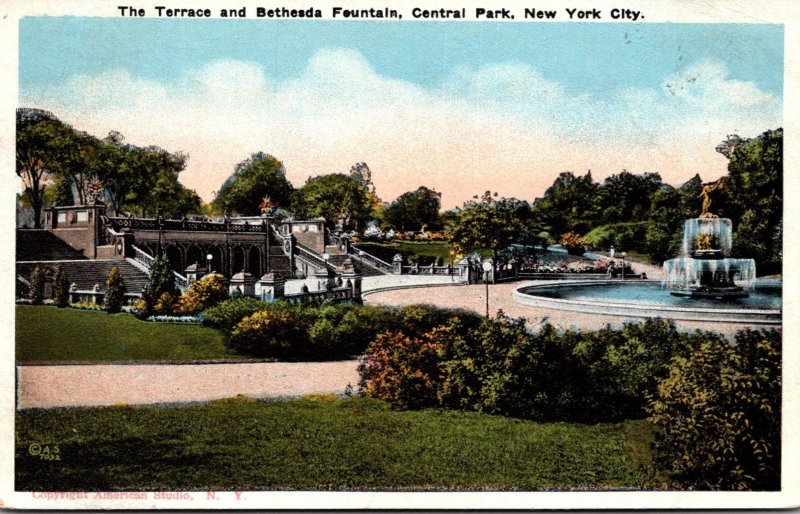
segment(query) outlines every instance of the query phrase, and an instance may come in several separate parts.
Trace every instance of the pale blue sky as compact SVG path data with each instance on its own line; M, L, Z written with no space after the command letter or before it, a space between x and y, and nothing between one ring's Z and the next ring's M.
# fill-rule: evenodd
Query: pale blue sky
M359 50L379 74L427 86L438 84L457 64L477 68L487 64L512 61L529 64L539 70L546 79L559 81L572 93L590 91L599 95L618 87L658 87L665 76L702 59L713 58L727 62L731 78L753 82L763 90L782 96L783 28L778 25L714 24L555 23L539 24L524 23L356 22L330 21L190 20L28 17L20 22L20 89L38 89L78 74L92 75L113 68L124 68L135 76L161 81L172 81L188 70L197 69L210 60L232 58L261 64L272 78L282 80L299 76L314 53L321 47L341 47Z
M68 17L31 17L20 20L20 104L50 110L66 122L103 138L111 129L121 132L128 142L188 153L190 161L180 179L208 200L238 163L257 150L272 154L284 162L289 179L299 187L310 175L348 171L354 162L368 162L380 196L386 201L422 185L442 191L444 207L454 206L488 189L529 200L541 195L561 171L592 171L597 181L622 170L659 172L667 183L679 184L699 172L705 181L726 174L726 160L713 150L730 133L751 137L783 125L783 26L746 24L401 22L335 21L187 20Z

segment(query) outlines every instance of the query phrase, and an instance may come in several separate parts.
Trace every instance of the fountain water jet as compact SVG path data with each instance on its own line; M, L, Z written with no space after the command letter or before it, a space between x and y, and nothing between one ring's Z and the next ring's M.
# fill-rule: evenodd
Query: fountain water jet
M731 300L748 297L756 276L755 261L751 259L731 258L732 236L732 224L730 219L707 216L685 220L681 253L679 257L664 262L665 278L664 284L674 296L722 300Z

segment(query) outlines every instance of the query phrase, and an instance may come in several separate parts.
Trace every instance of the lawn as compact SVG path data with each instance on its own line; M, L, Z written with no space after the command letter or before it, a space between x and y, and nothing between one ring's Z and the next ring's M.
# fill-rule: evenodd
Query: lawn
M289 401L261 401L239 398L181 407L116 407L20 411L16 417L16 489L25 491L102 490L210 490L323 489L497 489L507 490L652 488L654 484L645 471L649 467L651 431L645 421L590 425L534 422L467 412L435 410L399 411L382 402L363 398L340 399L322 396ZM45 460L30 454L30 444L57 445L60 461Z
M216 330L196 325L186 325L146 322L124 313L110 315L104 312L45 306L17 305L16 310L16 359L21 362L38 361L122 361L145 360L181 361L213 359L240 360L245 357L227 353L222 335Z
M451 256L449 243L442 241L401 241L399 242L378 243L372 242L362 242L357 244L357 247L383 260L388 263L391 263L394 256L399 253L403 255L407 263L409 258L413 257L419 259L421 256L423 261L433 261L440 258L446 262L450 262Z

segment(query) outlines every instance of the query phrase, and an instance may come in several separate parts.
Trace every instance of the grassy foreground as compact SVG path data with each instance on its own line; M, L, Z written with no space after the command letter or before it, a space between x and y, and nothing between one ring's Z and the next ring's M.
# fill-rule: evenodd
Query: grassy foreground
M227 352L222 335L216 330L196 325L184 325L146 322L124 313L110 315L104 312L42 306L18 305L16 309L16 357L18 361L115 361L138 360L173 360L177 361L207 359L241 360L245 357Z
M119 407L20 411L16 418L16 490L110 490L417 489L495 489L636 488L652 486L644 470L649 463L650 428L645 421L590 425L533 422L474 413L436 410L396 411L383 402L362 398L340 399L320 395L299 400L267 402L238 398L185 407ZM30 444L57 445L60 461L45 460L30 454Z

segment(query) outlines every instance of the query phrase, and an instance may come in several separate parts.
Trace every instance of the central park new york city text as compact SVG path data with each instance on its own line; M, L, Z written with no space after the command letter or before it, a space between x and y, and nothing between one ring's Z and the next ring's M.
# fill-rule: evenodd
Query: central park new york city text
M569 7L558 9L540 9L535 7L515 8L488 8L478 7L473 9L461 8L448 9L442 8L431 9L419 7L413 7L407 12L386 7L359 9L332 7L327 14L332 19L403 19L405 14L414 19L483 20L518 20L603 21L614 20L630 22L642 21L645 17L642 11L621 7L606 9L581 9ZM118 5L119 16L126 17L193 18L323 18L323 10L312 6L307 8L266 7L246 8L224 8L219 10L202 7L194 8L181 7L177 8L162 5L149 9L132 5Z

